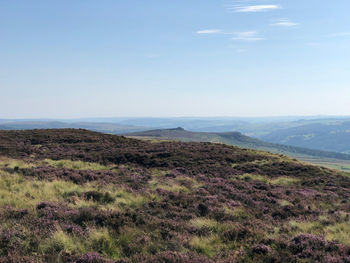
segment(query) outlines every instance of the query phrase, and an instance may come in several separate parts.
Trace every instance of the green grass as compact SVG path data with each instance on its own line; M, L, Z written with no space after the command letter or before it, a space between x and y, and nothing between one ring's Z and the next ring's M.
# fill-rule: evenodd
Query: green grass
M287 177L269 178L271 177L256 174L252 174L246 173L246 174L239 176L239 179L247 181L251 181L251 180L255 181L259 181L263 182L267 184L278 185L288 186L298 184L300 181L301 180L293 177Z
M114 168L109 166L102 165L98 163L85 162L81 161L61 160L56 160L46 159L40 163L48 165L58 168L65 168L77 170L92 170L96 171L101 170L110 170Z
M149 184L150 188L153 190L160 189L165 190L170 192L185 193L189 193L190 191L190 189L189 189L183 185L179 184L176 180L172 179L167 179L159 178L159 176L155 177L149 182Z
M0 171L0 206L12 206L16 208L27 208L34 211L37 204L43 201L58 202L67 202L72 206L77 207L94 206L98 206L102 209L121 209L126 207L133 208L139 207L151 200L156 200L160 198L154 194L137 194L129 192L123 188L110 185L98 185L94 184L78 185L72 182L62 181L49 181L29 180L18 174L9 174L3 171ZM102 204L96 201L84 199L84 193L90 191L98 191L104 194L107 193L113 201L107 204Z
M18 168L31 168L36 166L36 164L29 162L28 162L21 160L13 159L2 157L0 157L0 168L9 168L13 169Z
M121 249L116 240L115 236L111 235L109 231L105 228L101 228L103 229L96 229L91 232L89 237L88 240L88 245L89 250L93 250L103 255L111 258L116 260L122 257L122 254Z
M292 206L294 205L290 202L286 200L281 200L280 199L279 204L284 207L285 206Z
M225 246L222 242L219 236L215 234L214 234L207 237L197 237L197 236L191 239L189 244L197 253L202 254L203 254L209 257L213 257L217 255Z
M231 207L225 206L224 208L224 212L229 215L231 215L239 219L248 219L250 216L248 212L246 211L244 207Z
M345 245L350 245L350 223L349 221L331 224L327 223L326 217L321 217L319 221L313 222L300 222L294 221L288 222L292 228L292 230L295 234L306 233L325 236L328 241L336 241Z
M198 229L208 229L214 233L220 233L227 229L227 226L224 224L220 223L213 219L203 218L196 218L191 220L190 220L189 224Z
M316 165L324 167L341 171L345 172L350 173L350 161L344 160L332 159L322 158L318 158L314 157L316 158L300 158L304 161Z
M350 222L342 222L344 223L340 223L327 227L326 235L326 239L328 240L332 240L337 241L345 245L350 245Z

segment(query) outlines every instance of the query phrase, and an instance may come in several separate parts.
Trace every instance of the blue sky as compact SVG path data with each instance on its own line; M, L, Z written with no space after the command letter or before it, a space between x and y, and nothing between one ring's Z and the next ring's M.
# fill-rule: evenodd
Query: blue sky
M293 115L350 115L350 0L323 1L317 0L257 0L253 1L207 0L73 0L0 0L0 118L36 118L40 117L63 118L129 116L270 116Z

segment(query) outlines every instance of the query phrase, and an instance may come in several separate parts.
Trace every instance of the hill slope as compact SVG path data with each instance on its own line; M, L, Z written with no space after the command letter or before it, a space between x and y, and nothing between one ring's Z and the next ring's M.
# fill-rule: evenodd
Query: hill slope
M99 132L117 134L129 132L134 132L146 130L148 128L131 125L124 125L116 123L91 122L73 122L51 121L45 121L41 120L35 121L7 121L3 120L0 126L0 130L17 130L40 129L61 129L63 128L86 129Z
M333 151L346 153L350 153L350 121L337 121L339 122L309 124L291 128L275 131L261 137L261 139L271 142L276 143L281 143L294 146L305 147L314 149L318 149L328 151Z
M125 135L129 137L133 137L159 139L179 140L187 142L191 141L204 142L209 142L222 143L247 148L269 151L275 153L279 153L303 159L304 158L332 158L342 160L350 160L350 155L333 152L329 152L304 148L266 142L250 137L246 136L238 132L214 133L216 132L195 132L187 131L182 128L173 129L153 130L141 132L130 133Z
M161 263L257 262L349 262L350 244L348 237L350 233L350 178L332 170L304 164L278 155L219 144L172 142L149 142L81 130L66 129L58 130L0 131L0 262L150 262Z

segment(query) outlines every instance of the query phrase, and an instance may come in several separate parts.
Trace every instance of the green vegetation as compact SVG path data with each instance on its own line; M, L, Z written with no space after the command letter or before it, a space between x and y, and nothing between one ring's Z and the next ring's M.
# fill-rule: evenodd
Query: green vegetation
M135 208L139 207L150 200L159 198L155 194L143 195L139 195L129 192L122 188L109 185L99 185L91 183L84 185L77 185L72 182L62 181L49 181L29 180L18 174L10 174L0 170L0 206L11 206L17 208L27 208L34 210L37 204L44 200L52 202L67 202L73 207L96 206L102 206L106 209L119 209L125 207ZM97 196L98 197L93 197L95 191Z
M295 185L299 183L300 183L300 179L289 177L282 177L272 178L267 176L252 174L245 174L238 177L242 180L248 181L252 180L259 181L263 182L267 184L280 185L288 186L291 185ZM232 178L235 180L237 177Z
M114 168L115 167L110 167L102 165L97 163L85 162L81 161L61 160L55 160L45 159L43 163L57 168L65 168L79 170L92 170L96 171L101 170L110 170Z
M0 163L0 262L68 262L115 262L132 263L136 262L203 263L226 262L317 262L321 259L333 259L337 262L346 262L350 248L348 237L350 233L350 179L347 174L307 164L279 155L221 144L201 143L161 142L157 144L115 136L75 130L50 130L40 131L0 132L0 152L3 156Z
M190 242L190 246L198 253L203 254L209 257L213 257L223 249L224 245L218 235L214 234L213 234L207 237L194 237Z
M195 218L190 221L190 225L198 229L206 229L214 233L220 233L227 229L228 225L227 227L225 224L220 223L215 220L206 218Z
M344 219L339 222L332 222L327 219L327 217L321 217L318 221L310 222L305 222L290 221L290 225L295 233L308 233L318 235L324 235L328 241L336 241L341 243L345 245L350 245L350 238L349 240L350 232L350 223L349 219Z
M138 132L127 134L128 137L133 138L148 140L155 142L174 140L188 142L204 142L221 143L250 149L266 151L277 154L282 154L305 161L308 161L315 164L325 163L326 167L350 171L350 155L341 153L318 150L312 150L316 147L310 147L311 149L293 146L283 145L283 141L278 144L263 141L250 137L244 135L238 132L226 132L222 133L214 132L193 132L187 131L181 128L177 128L175 129L152 130L148 131ZM305 136L308 140L313 137Z

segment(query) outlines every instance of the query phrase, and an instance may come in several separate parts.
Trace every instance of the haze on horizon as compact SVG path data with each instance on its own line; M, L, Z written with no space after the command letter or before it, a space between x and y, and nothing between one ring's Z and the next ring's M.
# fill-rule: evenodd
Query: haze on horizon
M0 118L63 118L137 116L243 116L267 116L350 115L350 18L348 14L350 4L348 0L327 1L311 0L205 0L199 1L123 0L52 0L2 0L0 4Z

